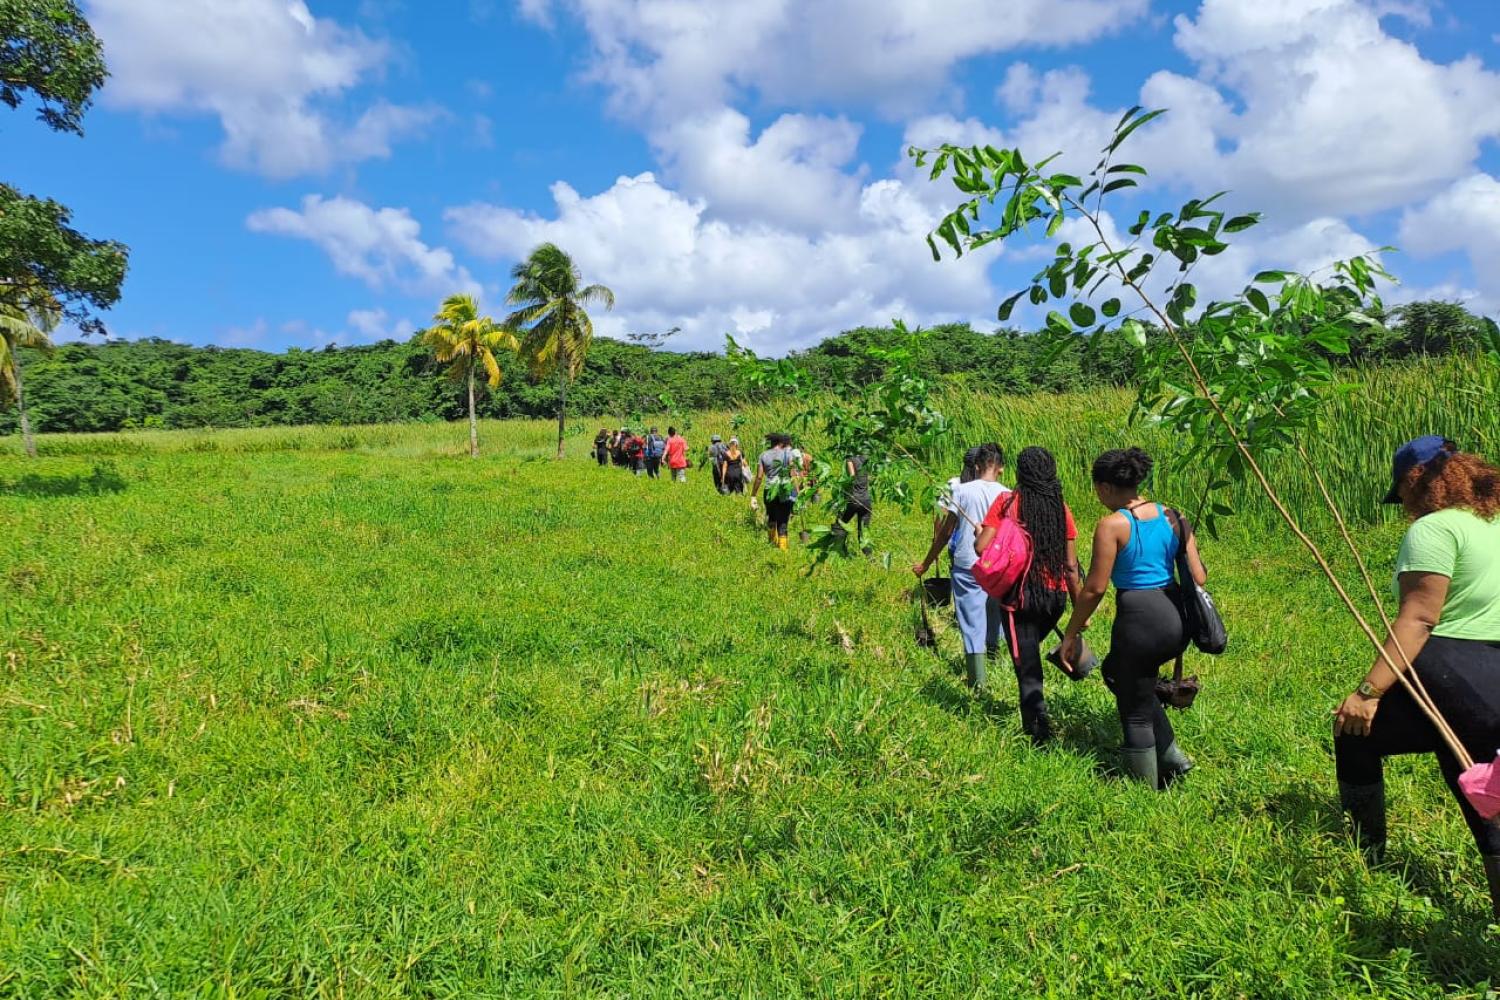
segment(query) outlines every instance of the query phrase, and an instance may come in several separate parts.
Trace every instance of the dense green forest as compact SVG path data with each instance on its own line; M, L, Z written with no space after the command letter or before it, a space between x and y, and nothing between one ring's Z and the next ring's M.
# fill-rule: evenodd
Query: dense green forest
M413 340L280 353L212 347L192 347L161 340L72 342L49 352L21 351L33 427L42 432L93 432L148 427L178 428L363 423L458 419L464 412L461 387L445 379L428 351ZM935 327L924 343L928 370L997 393L1053 392L1129 384L1134 374L1133 352L1117 338L1091 345L1080 339L1058 353L1052 340L1013 330L984 334L964 324ZM599 338L570 393L570 414L627 418L633 414L692 410L755 401L723 354L653 350L634 344ZM1386 329L1357 346L1356 360L1376 360L1467 349L1493 324L1451 303L1423 302L1395 310ZM866 381L876 376L860 346L891 336L888 328L861 328L837 335L795 356L819 384L831 387ZM512 359L501 386L481 400L480 414L489 417L538 417L556 414L556 385L550 380L536 382ZM0 434L16 431L16 413L0 413Z

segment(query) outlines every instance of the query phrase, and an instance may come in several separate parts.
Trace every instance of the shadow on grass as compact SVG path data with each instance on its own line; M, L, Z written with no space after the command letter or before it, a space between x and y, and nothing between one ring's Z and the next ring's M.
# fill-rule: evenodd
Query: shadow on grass
M12 480L0 480L0 496L36 498L58 498L117 494L126 490L126 481L112 464L95 464L90 474L58 475L49 475L29 473Z
M1409 950L1421 956L1437 983L1450 990L1456 987L1479 990L1493 988L1500 965L1500 938L1488 931L1493 919L1488 905L1470 906L1454 900L1452 871L1427 859L1404 854L1389 854L1381 869L1401 880L1412 894L1434 901L1436 917L1429 908L1393 906L1368 891L1367 879L1354 874L1342 889L1351 911L1351 953L1374 964L1387 960L1393 951ZM1470 854L1464 862L1477 869L1478 861Z

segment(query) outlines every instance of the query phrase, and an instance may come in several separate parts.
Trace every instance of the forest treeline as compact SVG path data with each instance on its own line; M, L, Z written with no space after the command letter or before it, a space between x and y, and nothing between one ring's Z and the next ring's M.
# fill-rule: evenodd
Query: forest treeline
M410 341L274 353L245 349L194 347L157 339L67 343L50 352L22 351L33 426L43 432L113 431L146 427L179 428L371 423L459 419L466 413L462 386L443 377L443 368L414 336ZM1117 337L1091 345L1079 339L1059 351L1055 340L1009 329L987 334L957 323L936 327L923 342L924 366L932 375L955 377L993 393L1058 392L1132 383L1135 352ZM637 415L725 407L758 401L723 354L661 350L603 338L596 340L569 395L570 415L627 419ZM1487 321L1450 302L1419 302L1394 311L1386 328L1356 345L1354 360L1372 361L1465 350L1486 336ZM833 387L874 380L880 374L864 348L892 337L892 329L866 327L844 332L794 356L818 386ZM529 378L513 359L499 388L483 396L478 409L486 417L552 417L557 409L556 383ZM0 412L0 434L16 431L16 413Z

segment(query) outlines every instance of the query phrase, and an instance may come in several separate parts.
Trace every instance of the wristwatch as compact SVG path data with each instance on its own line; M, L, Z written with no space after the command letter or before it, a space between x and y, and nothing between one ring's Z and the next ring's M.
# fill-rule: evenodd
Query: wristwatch
M1384 692L1371 685L1368 680L1363 680L1356 689L1356 693L1365 698L1370 699L1379 699Z

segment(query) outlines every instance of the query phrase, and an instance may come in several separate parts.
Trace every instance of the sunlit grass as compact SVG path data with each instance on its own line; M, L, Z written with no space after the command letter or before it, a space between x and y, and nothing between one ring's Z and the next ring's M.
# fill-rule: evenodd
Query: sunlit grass
M877 513L881 559L829 565L809 579L796 553L776 554L706 482L647 482L585 461L580 437L566 463L547 461L554 424L483 424L483 458L466 458L466 428L428 425L44 438L39 462L0 453L0 583L0 996L787 996L791 995L1397 997L1484 996L1500 963L1473 846L1430 761L1392 765L1393 865L1370 873L1339 830L1327 717L1369 658L1302 556L1250 518L1204 549L1233 634L1229 656L1192 661L1206 692L1176 723L1199 768L1171 794L1157 795L1114 778L1118 723L1103 685L1047 678L1062 748L1037 754L1020 733L1010 685L988 706L973 702L954 673L958 637L945 631L939 656L912 646L907 565L918 551L925 519ZM1122 442L1123 396L978 403L959 417L967 434L1058 447L1085 532L1096 514L1074 466L1097 447ZM1363 454L1410 424L1456 415L1494 445L1494 405L1435 402L1372 430L1388 402L1318 452L1348 454L1347 495L1377 494L1386 457ZM1385 523L1361 534L1384 574L1400 527ZM692 443L728 428L727 416L696 415ZM746 441L785 414L746 413Z

